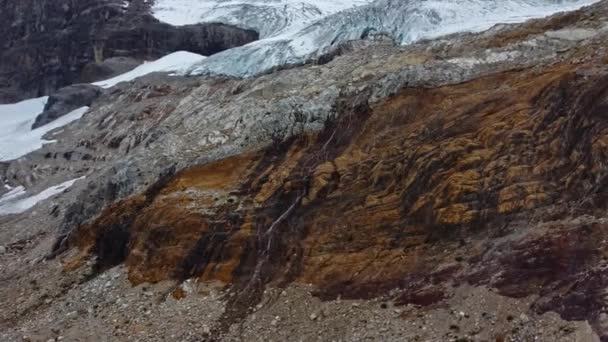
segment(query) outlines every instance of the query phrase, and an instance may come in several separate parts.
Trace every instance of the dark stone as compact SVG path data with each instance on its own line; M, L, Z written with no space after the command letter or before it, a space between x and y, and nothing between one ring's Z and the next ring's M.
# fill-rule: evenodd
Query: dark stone
M98 256L98 263L95 265L96 271L102 271L120 264L125 260L128 254L128 245L130 238L130 233L127 228L132 223L130 217L125 217L125 222L109 226L98 238L95 245L95 251Z
M65 87L59 90L49 97L49 99L42 113L38 115L32 127L32 129L42 126L57 119L58 118L69 113L74 110L85 106L89 106L102 94L102 88L91 84L76 84Z
M105 60L100 63L92 62L85 65L81 73L79 81L83 83L93 83L102 80L109 79L129 71L141 64L141 62L135 58L125 57L113 57Z

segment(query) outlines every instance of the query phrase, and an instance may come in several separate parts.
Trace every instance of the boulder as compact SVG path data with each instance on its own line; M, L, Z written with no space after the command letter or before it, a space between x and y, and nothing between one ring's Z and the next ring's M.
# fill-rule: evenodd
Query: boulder
M107 79L109 79L129 71L141 64L141 62L135 58L125 57L112 57L100 62L89 62L83 69L80 76L80 81L83 83L91 83Z
M38 115L32 127L34 129L53 121L62 116L67 114L76 109L86 106L90 106L102 93L102 88L91 84L76 84L62 88L49 97L49 99L42 113Z

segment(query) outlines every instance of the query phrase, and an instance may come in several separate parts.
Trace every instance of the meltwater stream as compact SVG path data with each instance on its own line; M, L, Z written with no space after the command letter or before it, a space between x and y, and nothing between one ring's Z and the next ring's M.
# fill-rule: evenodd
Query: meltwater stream
M189 70L193 74L220 74L243 77L254 76L281 65L299 63L322 54L332 47L349 40L358 39L369 33L380 33L388 35L400 44L408 44L421 39L438 37L443 35L460 32L477 32L485 30L499 23L515 23L546 16L563 11L570 11L597 2L597 0L375 0L236 0L232 1L212 0L208 1L186 0L155 0L154 15L173 24L188 24L198 21L224 22L260 31L263 39L244 46L228 50L210 57Z

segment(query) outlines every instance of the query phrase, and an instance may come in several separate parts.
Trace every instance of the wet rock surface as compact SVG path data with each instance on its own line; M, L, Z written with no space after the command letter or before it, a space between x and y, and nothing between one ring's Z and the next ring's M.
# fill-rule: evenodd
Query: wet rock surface
M40 204L27 214L0 217L1 272L0 323L4 340L63 338L67 340L270 340L553 341L596 341L608 339L606 301L606 157L608 62L608 3L602 2L590 8L518 25L497 27L483 34L462 34L401 48L379 42L354 42L326 63L289 68L253 79L187 78L154 74L107 90L84 117L55 136L58 141L5 166L4 178L36 190L80 174L88 177L68 192Z

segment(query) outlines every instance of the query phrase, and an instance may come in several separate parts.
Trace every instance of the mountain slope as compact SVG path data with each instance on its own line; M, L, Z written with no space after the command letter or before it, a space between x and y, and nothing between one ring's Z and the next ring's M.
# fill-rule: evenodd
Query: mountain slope
M81 119L65 126L52 137L58 141L0 166L3 183L14 189L6 203L25 188L29 194L46 194L55 185L76 180L68 190L38 203L23 213L0 215L0 339L8 341L39 340L195 341L374 340L599 341L608 339L606 284L607 194L608 0L581 10L473 34L464 33L400 47L384 40L361 40L344 43L340 54L322 64L307 64L249 78L179 76L154 73L108 88Z

